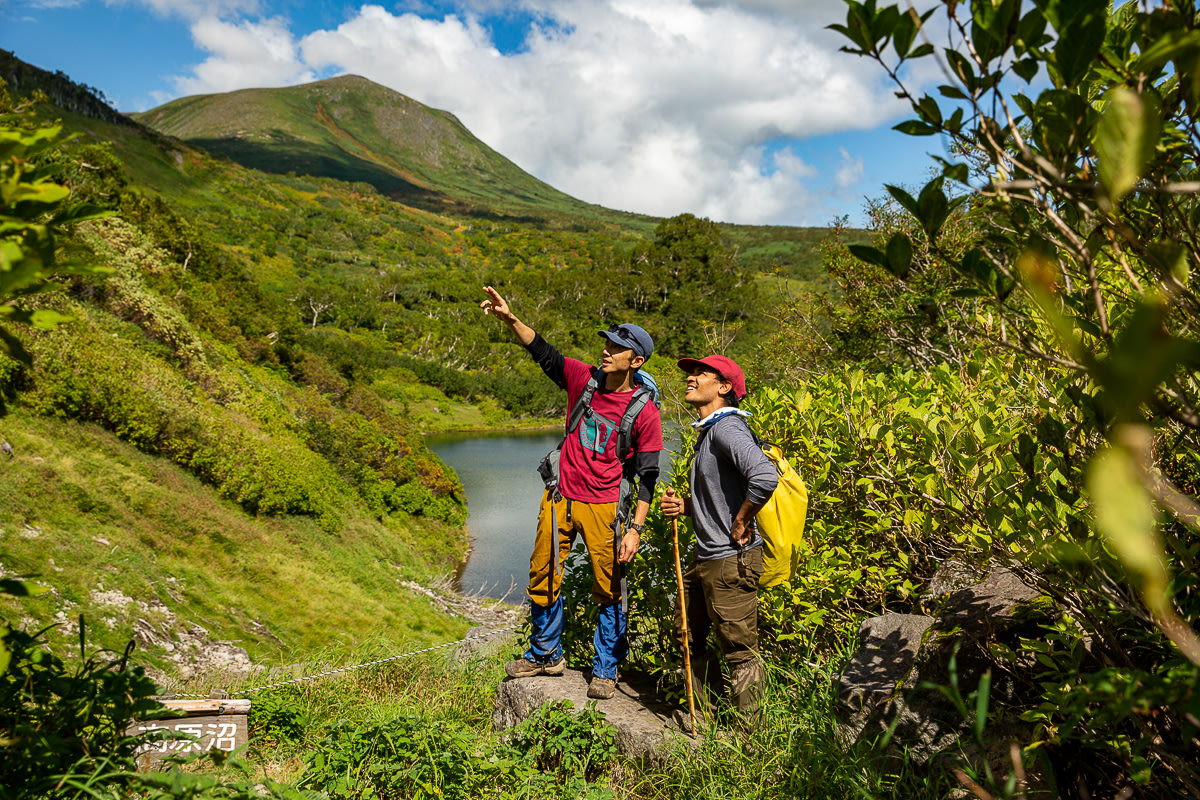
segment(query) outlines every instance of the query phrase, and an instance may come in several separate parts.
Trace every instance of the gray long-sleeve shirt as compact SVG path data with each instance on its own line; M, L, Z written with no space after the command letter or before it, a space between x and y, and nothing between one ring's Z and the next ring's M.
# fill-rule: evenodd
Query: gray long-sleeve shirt
M764 454L755 441L744 418L736 414L730 414L719 419L709 428L699 433L689 475L693 521L700 561L715 560L737 554L738 549L731 536L732 524L737 512L748 498L753 503L765 503L777 488L778 476L775 466ZM753 547L762 545L761 537L755 529L746 547Z

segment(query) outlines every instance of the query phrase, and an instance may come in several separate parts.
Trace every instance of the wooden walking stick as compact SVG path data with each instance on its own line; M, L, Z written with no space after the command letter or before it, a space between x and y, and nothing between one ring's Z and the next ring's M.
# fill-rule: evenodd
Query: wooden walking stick
M694 733L695 723L695 710L693 694L693 684L690 660L690 640L688 626L687 608L685 604L684 587L680 555L678 535L678 519L673 517L672 522L675 567L682 625L683 650L684 658L684 673L690 719L688 734Z

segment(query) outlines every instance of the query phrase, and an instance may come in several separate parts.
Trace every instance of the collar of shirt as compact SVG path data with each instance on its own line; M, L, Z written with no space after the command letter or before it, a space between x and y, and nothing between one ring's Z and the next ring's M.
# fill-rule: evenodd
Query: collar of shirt
M698 430L706 430L716 423L720 419L731 414L748 418L752 416L750 412L737 408L727 406L721 408L704 418L691 423L692 427Z

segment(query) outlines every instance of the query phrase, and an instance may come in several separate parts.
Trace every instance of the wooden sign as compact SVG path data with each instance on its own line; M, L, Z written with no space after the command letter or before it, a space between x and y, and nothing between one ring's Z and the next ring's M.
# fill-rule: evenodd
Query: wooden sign
M171 730L188 735L189 738L165 739L144 744L137 752L139 767L143 770L158 768L163 758L218 749L231 752L245 745L248 740L247 716L251 706L251 700L209 699L205 700L165 700L161 702L165 707L188 715L170 719L146 720L131 725L127 732L132 735L161 730Z

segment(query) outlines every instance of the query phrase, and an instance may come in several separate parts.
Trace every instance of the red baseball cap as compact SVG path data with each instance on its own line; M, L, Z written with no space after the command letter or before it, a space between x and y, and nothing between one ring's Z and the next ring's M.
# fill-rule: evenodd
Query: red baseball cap
M685 358L677 360L677 365L683 370L688 372L699 367L713 371L732 384L734 394L740 400L744 398L747 393L743 371L733 360L725 356L714 354L701 359Z

